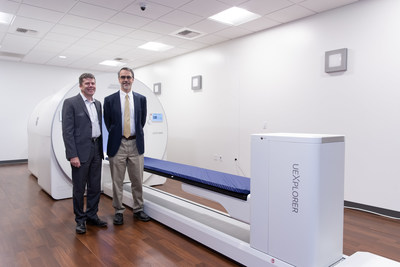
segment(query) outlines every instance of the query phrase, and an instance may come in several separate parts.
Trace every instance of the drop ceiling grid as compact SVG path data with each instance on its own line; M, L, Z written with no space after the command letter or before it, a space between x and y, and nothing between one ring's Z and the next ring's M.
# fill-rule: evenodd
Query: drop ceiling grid
M135 67L193 51L231 39L236 38L285 23L358 1L357 0L201 0L81 0L1 0L0 11L15 14L16 18L13 25L9 26L0 25L0 52L24 54L25 58L13 60L42 64L76 67L80 65L94 69L106 69L95 65L98 63L113 56L122 58ZM262 15L262 18L234 27L209 20L208 17L232 6L239 6ZM148 41L159 41L175 47L168 52L153 52L143 51L136 47ZM169 35L185 27L205 34L195 40L187 40ZM38 31L36 35L29 35L16 32L17 27ZM140 2L146 2L147 6L145 12L140 9ZM62 61L57 57L62 54L71 58ZM82 58L87 58L86 63Z

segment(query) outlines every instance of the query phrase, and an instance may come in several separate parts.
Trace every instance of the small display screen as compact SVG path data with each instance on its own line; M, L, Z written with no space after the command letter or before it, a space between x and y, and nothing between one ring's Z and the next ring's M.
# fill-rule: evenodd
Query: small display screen
M151 113L151 118L152 122L162 122L163 120L163 114L159 113L153 113L152 115Z

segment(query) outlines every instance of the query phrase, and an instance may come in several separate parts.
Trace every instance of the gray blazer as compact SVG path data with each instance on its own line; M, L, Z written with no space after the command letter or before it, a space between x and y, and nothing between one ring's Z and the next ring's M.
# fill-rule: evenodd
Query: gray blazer
M84 163L89 160L90 153L92 134L92 126L89 113L83 100L80 94L76 95L76 96L66 99L63 104L62 113L62 130L66 153L66 158L69 160L74 157L79 157L80 162ZM102 110L101 103L95 99L95 106L97 111L101 132L102 130ZM102 134L100 137L99 143L101 151L103 150ZM104 158L102 152L101 154L102 158Z

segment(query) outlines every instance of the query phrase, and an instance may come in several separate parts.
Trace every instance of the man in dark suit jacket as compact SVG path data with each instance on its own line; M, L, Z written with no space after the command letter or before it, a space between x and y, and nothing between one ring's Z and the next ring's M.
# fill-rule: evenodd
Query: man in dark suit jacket
M123 224L123 213L125 209L122 202L123 194L123 184L126 170L128 171L132 192L134 217L142 221L149 221L150 217L143 212L143 193L142 189L144 160L144 136L143 127L145 126L147 114L147 106L146 97L131 90L134 79L134 74L132 69L128 68L122 68L118 73L118 78L122 88L117 92L105 98L104 103L104 121L109 134L107 146L107 153L109 158L111 174L113 182L113 206L115 210L114 224L119 225Z
M86 232L86 224L93 225L100 227L104 227L108 224L101 220L97 215L101 191L101 172L103 155L102 136L102 112L101 103L93 98L96 88L96 83L94 75L89 73L84 73L79 78L79 84L81 91L79 94L64 101L62 111L62 129L67 158L70 162L72 170L73 196L73 204L76 224L77 222L76 231L80 235ZM84 195L87 186L87 200L86 211L84 211Z

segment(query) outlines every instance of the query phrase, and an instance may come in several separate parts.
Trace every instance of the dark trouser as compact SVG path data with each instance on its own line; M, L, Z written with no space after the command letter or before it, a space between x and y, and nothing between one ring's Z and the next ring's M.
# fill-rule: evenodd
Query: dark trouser
M88 161L80 164L82 165L78 168L72 166L73 197L73 205L76 223L81 223L85 222L87 218L97 218L98 207L101 191L101 175L102 161L98 141L92 142L90 155ZM86 185L87 185L87 190L86 213L84 210L84 197Z

